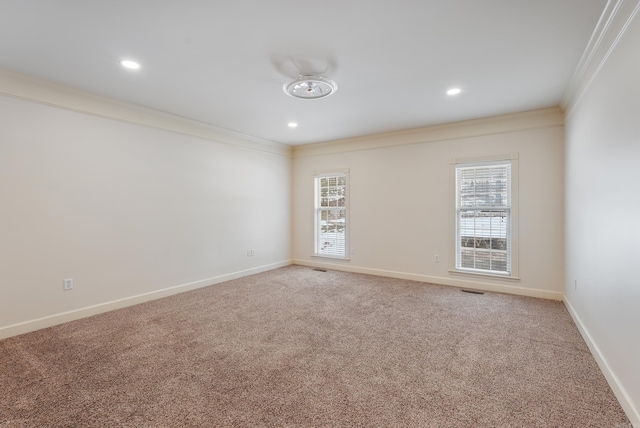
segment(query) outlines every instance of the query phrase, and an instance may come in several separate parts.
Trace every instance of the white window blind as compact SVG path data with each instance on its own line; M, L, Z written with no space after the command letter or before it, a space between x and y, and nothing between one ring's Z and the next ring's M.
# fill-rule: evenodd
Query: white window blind
M325 256L345 258L347 253L346 251L347 231L347 205L346 201L347 193L347 178L346 174L333 174L335 175L317 176L315 179L315 254Z
M502 274L511 274L511 164L508 160L481 164L456 164L456 269Z

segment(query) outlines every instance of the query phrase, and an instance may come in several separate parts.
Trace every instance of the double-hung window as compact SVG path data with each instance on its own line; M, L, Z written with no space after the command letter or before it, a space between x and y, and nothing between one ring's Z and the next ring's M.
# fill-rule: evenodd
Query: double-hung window
M315 189L315 256L342 258L347 258L348 223L347 182L348 176L347 172L316 174L314 179Z
M513 202L514 198L513 177L512 158L493 161L455 163L456 210L456 243L455 270L496 275L515 276L514 267L518 266L514 259L517 255L514 250L514 217Z

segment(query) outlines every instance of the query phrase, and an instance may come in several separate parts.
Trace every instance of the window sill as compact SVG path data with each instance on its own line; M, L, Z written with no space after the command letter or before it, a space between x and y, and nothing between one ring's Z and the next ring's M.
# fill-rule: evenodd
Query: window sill
M343 257L326 255L312 254L311 257L314 258L328 259L338 261L344 261L349 262L350 260L351 259L347 257Z
M472 271L461 270L451 269L450 268L449 273L453 275L469 276L476 277L485 277L493 279L505 280L510 281L520 281L520 278L516 276L504 275L495 274Z

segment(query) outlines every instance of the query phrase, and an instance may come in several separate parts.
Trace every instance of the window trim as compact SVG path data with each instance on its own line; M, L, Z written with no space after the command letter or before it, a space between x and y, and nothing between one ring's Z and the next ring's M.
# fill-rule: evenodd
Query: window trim
M339 261L350 261L350 209L349 205L350 195L350 185L349 168L339 169L316 171L313 172L313 180L312 184L313 188L313 251L310 257L314 257ZM318 235L318 218L317 214L318 206L318 196L316 193L316 179L326 177L333 177L336 176L345 176L345 203L344 207L345 211L345 251L344 256L317 253L318 245L317 239Z
M450 160L450 221L450 236L452 236L450 255L449 273L494 279L519 280L519 158L519 153L510 153L501 155L467 158L456 158ZM471 269L461 269L457 267L458 240L457 235L457 204L456 195L457 191L456 172L456 167L463 164L471 166L484 164L499 163L509 161L511 165L511 196L510 219L511 224L510 237L510 247L511 269L510 273L501 274L494 271L487 271Z

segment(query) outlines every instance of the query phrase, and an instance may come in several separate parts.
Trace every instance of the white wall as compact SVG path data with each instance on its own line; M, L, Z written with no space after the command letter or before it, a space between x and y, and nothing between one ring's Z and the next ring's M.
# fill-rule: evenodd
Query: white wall
M159 129L104 118L0 95L0 273L0 338L115 307L107 303L125 299L119 306L162 295L157 291L181 285L202 286L227 278L290 263L291 185L292 162L290 157ZM74 278L74 290L63 292L62 279ZM255 257L247 257L246 249L256 249ZM152 293L141 299L125 300L145 293Z
M415 132L413 144L393 145L398 140L407 139L406 134L394 134L328 144L324 152L314 147L296 147L294 154L294 259L295 263L407 278L445 284L479 288L561 299L564 274L563 186L564 166L562 113L558 111L559 121L539 126L533 126L538 113L501 118L501 125L487 134L484 121L449 125L444 131L441 127ZM450 159L519 153L520 183L520 251L519 282L451 274L454 243L453 187L450 178ZM350 237L355 253L347 263L313 257L313 170L330 170L338 168L350 168ZM434 254L440 255L441 263L434 263ZM358 149L346 152L344 146Z
M614 40L618 33L622 35L617 44L603 43L595 52L596 59L582 79L569 107L566 128L566 299L579 325L631 420L640 426L640 273L638 266L640 258L640 95L640 18L636 14L624 32L612 31L604 41ZM639 9L640 1L628 2L610 23L610 28L620 29ZM604 54L613 46L613 50L608 59ZM628 13L635 6L635 11Z

